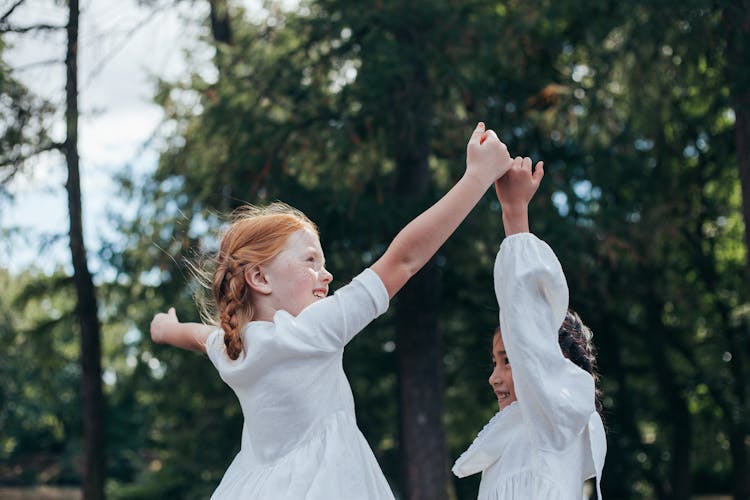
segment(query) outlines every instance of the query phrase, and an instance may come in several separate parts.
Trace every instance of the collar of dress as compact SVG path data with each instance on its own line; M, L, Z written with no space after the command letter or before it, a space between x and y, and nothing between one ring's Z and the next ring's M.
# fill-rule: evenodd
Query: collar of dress
M456 461L452 469L453 473L459 477L464 477L484 470L500 458L512 436L519 432L521 420L521 409L517 402L514 402L494 415L479 433L471 445Z

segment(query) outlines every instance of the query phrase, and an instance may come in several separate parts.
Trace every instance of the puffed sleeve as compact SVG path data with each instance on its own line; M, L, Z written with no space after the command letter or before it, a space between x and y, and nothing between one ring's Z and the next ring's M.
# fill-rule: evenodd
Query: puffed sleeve
M377 274L368 267L348 284L337 290L333 295L312 304L306 308L296 317L286 314L277 314L274 320L277 324L288 322L287 327L298 334L303 341L325 351L333 351L341 349L358 333L373 320L388 309L389 297L386 288Z
M529 422L532 432L540 447L560 451L584 430L595 407L593 377L564 357L558 343L558 331L565 317L568 305L568 288L560 263L549 246L530 233L521 233L505 238L497 255L494 271L494 284L500 311L500 326L505 347L512 369L515 392L525 420Z

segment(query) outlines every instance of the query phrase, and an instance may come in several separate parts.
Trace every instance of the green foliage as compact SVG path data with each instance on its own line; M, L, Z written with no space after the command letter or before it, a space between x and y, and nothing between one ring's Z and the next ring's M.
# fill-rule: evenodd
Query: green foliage
M0 426L3 430L0 440L0 476L4 483L62 482L75 480L77 474L74 462L80 450L80 433L81 419L78 383L77 345L74 333L70 328L73 303L70 292L71 284L69 279L61 273L49 276L31 270L15 277L3 269L0 273L0 315L0 341L3 346L0 363Z
M2 57L6 45L4 40L0 39L0 195L8 196L7 184L24 166L27 161L39 152L51 149L54 145L48 135L54 110L51 104L30 92L25 86L14 77L12 70Z
M430 199L395 204L391 195L395 181L392 130L405 130L407 144L422 132L429 138L434 196L444 191L462 171L464 143L475 119L482 118L498 131L511 150L546 159L547 176L532 212L534 229L557 249L570 280L572 303L597 332L610 450L604 480L609 497L670 496L687 475L711 476L713 488L727 490L731 461L726 449L727 413L747 415L732 389L743 379L727 369L724 352L735 352L728 344L746 331L744 261L737 183L719 14L700 1L671 6L646 3L620 5L604 12L601 5L560 2L462 4L378 2L374 5L330 0L303 4L297 12L254 23L234 17L235 44L216 47L216 76L208 79L195 75L187 86L164 85L159 95L174 124L156 176L162 187L147 196L141 225L164 224L160 246L177 259L196 243L187 233L212 245L194 225L217 227L216 214L240 204L281 198L303 210L320 224L327 257L341 284L374 259L401 225ZM459 454L494 410L486 386L488 341L497 316L489 278L499 237L499 206L488 198L456 234L439 255L448 444L451 458ZM397 398L391 320L387 315L351 344L345 364L357 399L359 422L393 483L397 484ZM420 108L421 96L401 95L403 79L424 79L430 108ZM460 498L472 498L477 482L457 481ZM431 115L430 130L414 130L417 112ZM173 286L174 266L157 254L169 286ZM686 433L692 461L676 460ZM418 52L402 53L402 40L417 40ZM700 453L714 439L723 444ZM412 72L422 66L427 75Z
M748 437L748 288L740 193L728 75L748 76L727 62L721 5L695 0L680 3L480 2L319 1L301 2L295 12L272 10L267 18L253 20L240 10L232 11L233 44L216 44L209 70L190 75L182 83L160 82L155 100L166 110L162 152L154 178L123 180L124 194L139 208L135 219L115 221L123 240L101 250L117 275L102 286L105 368L108 373L108 449L111 496L126 498L205 498L213 489L238 447L242 421L239 405L205 358L150 343L147 332L152 313L175 305L182 320L199 320L192 299L197 287L186 261L214 248L227 213L240 204L282 199L306 212L320 226L323 247L337 284L344 283L379 256L401 225L450 186L463 171L465 141L476 120L484 119L516 153L545 159L545 179L531 209L533 230L555 248L568 277L572 305L595 332L609 444L603 491L610 498L681 498L687 492L730 492L737 465L732 456ZM70 300L65 276L5 275L0 300L4 350L0 371L2 468L43 452L62 458L57 481L71 477L80 438L75 344L69 328ZM488 384L490 339L497 317L490 275L501 234L499 206L490 193L438 254L447 442L449 458L457 457L495 410ZM398 385L392 316L387 314L354 340L345 353L345 366L356 398L358 422L394 487L399 484ZM430 185L421 199L397 198L396 163L423 137L429 146ZM455 480L456 498L475 498L478 479ZM419 82L425 95L408 94L406 82ZM44 481L36 472L16 481ZM428 115L429 127L413 127Z

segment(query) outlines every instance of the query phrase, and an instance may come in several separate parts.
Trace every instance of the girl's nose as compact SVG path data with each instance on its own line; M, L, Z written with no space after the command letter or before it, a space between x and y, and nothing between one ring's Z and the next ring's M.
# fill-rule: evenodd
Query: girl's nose
M495 384L499 383L499 375L497 367L494 367L489 377L488 381L490 385L494 387Z
M324 268L322 271L322 279L325 283L329 283L333 280L333 276L328 270Z

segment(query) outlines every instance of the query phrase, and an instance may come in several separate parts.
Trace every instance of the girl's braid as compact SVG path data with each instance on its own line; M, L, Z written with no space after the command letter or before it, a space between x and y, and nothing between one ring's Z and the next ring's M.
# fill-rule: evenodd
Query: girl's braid
M227 256L223 264L225 268L223 275L221 287L221 293L218 298L220 326L225 333L224 338L228 356L234 360L238 358L243 349L243 342L239 326L243 324L240 317L249 303L248 296L249 290L244 277L244 265L231 256Z

